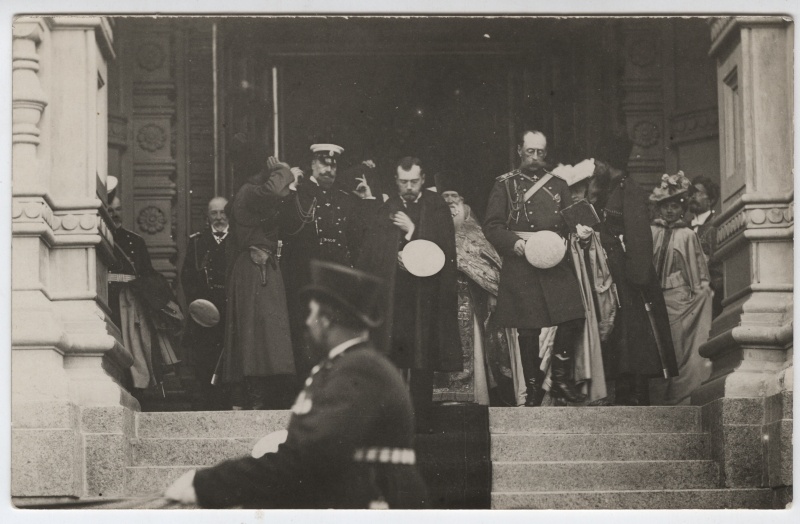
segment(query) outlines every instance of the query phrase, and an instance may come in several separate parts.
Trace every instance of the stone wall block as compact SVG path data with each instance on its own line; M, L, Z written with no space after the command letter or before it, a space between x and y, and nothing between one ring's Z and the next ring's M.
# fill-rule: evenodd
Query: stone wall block
M11 495L16 497L23 496L56 497L77 497L81 495L82 474L81 463L77 458L81 456L81 440L75 429L13 429L11 439Z

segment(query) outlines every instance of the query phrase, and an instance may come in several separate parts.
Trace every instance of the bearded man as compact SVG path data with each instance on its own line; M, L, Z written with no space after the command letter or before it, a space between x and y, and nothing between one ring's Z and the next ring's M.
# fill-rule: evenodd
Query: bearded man
M383 330L376 338L379 348L385 348L397 366L408 371L410 390L416 414L418 430L424 432L430 429L434 371L458 371L462 369L461 344L458 331L455 234L450 209L441 196L431 191L423 191L425 176L420 160L414 157L405 157L398 162L395 180L399 192L383 203L371 225L363 245L358 267L383 278L392 292L385 305L387 312L387 321ZM426 240L436 245L443 255L443 265L436 274L428 276L417 276L409 272L403 257L403 247L415 240Z
M209 201L207 209L207 228L189 236L189 244L181 273L181 281L187 304L191 304L198 300L209 301L216 309L220 319L224 319L226 311L226 251L229 228L229 224L225 209L228 202L224 197L215 197ZM224 320L213 325L202 325L188 315L186 330L183 341L194 369L200 410L217 410L228 409L220 387L210 383L224 344L225 326Z
M308 310L306 324L312 347L322 359L313 369L293 407L285 441L273 452L225 461L213 467L185 473L165 491L166 498L207 508L233 507L281 509L419 509L428 504L426 487L416 467L412 407L403 379L394 365L376 350L369 337L369 330L383 321L376 309L385 292L383 281L371 275L337 264L315 261L310 266L311 284L302 290Z
M516 342L517 334L515 329L503 329L497 325L494 315L502 260L492 245L487 241L471 208L464 200L459 191L458 175L454 173L440 173L435 176L436 188L450 208L454 223L458 272L457 277L459 309L459 328L463 351L464 371L449 373L436 373L434 379L434 400L478 403L482 405L517 405L525 402L525 386Z

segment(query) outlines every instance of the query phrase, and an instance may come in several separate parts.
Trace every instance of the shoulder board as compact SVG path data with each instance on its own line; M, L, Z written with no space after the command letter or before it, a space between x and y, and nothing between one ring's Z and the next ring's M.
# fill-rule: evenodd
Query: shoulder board
M496 181L500 182L511 178L520 174L519 170L514 170L512 171L504 174L497 177L496 176Z
M128 234L131 237L138 238L143 240L143 237L132 231L127 229L124 229L124 232Z
M196 232L190 235L189 238L192 239L197 237L201 235L203 233L200 231L198 232Z
M552 176L554 178L556 178L566 182L566 181L564 178L557 174L549 171L546 171L546 174L548 174Z

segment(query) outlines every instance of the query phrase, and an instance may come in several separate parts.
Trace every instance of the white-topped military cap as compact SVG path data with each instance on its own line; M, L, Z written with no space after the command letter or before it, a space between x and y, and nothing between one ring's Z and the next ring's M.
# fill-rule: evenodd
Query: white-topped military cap
M344 150L342 147L337 145L327 143L329 144L314 144L310 146L314 158L328 165L335 166L339 155L341 155Z
M334 157L334 156L342 154L344 150L343 147L333 144L314 144L310 146L310 151L316 155L321 155Z

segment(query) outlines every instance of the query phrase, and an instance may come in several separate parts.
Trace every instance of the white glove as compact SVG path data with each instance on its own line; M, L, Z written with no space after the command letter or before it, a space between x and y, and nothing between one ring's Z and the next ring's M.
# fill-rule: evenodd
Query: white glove
M576 224L576 231L577 235L580 240L586 240L592 236L593 230L591 227L580 224Z
M292 190L296 190L297 185L300 179L304 177L304 172L300 168L296 167L292 167L290 170L294 177L294 181L288 186Z
M184 504L196 504L197 502L196 493L193 486L193 481L195 476L196 470L190 470L173 482L164 492L164 497L168 499L180 502Z

